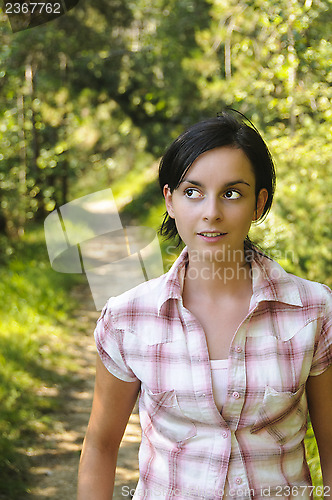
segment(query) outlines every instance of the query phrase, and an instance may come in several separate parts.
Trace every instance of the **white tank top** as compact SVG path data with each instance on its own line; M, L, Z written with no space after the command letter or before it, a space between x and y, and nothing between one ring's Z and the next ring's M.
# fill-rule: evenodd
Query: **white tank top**
M226 399L227 394L228 376L228 359L221 360L210 360L211 371L212 385L213 392L215 403L219 411L221 411Z

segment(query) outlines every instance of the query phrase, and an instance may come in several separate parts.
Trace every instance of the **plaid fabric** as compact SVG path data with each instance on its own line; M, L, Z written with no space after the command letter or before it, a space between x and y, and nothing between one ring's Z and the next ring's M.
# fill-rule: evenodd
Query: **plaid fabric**
M303 441L307 425L307 405L305 386L308 375L319 375L332 364L331 291L324 285L304 280L287 273L275 262L257 253L252 261L253 291L249 313L238 329L230 347L228 375L228 395L221 415L215 406L212 389L210 364L205 335L199 323L191 313L183 307L181 294L188 255L185 248L168 273L109 300L103 310L95 331L96 344L103 363L112 374L124 381L141 380L141 388L139 404L142 438L139 454L140 478L133 498L158 499L195 499L214 500L223 498L225 488L229 497L238 499L261 498L310 498L311 479L306 461Z

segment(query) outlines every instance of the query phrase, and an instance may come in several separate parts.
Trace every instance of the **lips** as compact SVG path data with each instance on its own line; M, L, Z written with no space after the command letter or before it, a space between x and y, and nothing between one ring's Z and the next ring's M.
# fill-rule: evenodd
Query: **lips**
M205 231L203 232L199 232L198 234L205 237L210 237L210 238L222 236L226 234L228 234L227 233L212 231Z

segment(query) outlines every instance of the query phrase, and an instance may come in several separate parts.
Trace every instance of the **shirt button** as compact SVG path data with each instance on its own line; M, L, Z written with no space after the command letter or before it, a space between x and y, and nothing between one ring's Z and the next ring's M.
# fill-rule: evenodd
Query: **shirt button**
M235 479L235 483L239 485L242 483L242 479L239 477Z
M223 431L222 434L222 436L225 440L228 436L228 435L227 431Z
M235 399L239 399L240 398L240 394L237 392L233 392L233 396Z
M241 346L236 346L235 350L237 351L235 352L241 353L242 351L242 350Z

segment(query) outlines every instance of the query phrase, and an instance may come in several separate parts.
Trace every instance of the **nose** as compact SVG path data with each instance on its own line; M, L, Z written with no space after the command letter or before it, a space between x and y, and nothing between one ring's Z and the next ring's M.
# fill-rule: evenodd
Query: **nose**
M207 221L210 220L210 221L215 220L215 221L222 220L223 217L220 204L220 200L216 197L211 197L206 199L206 203L204 205L203 219Z

